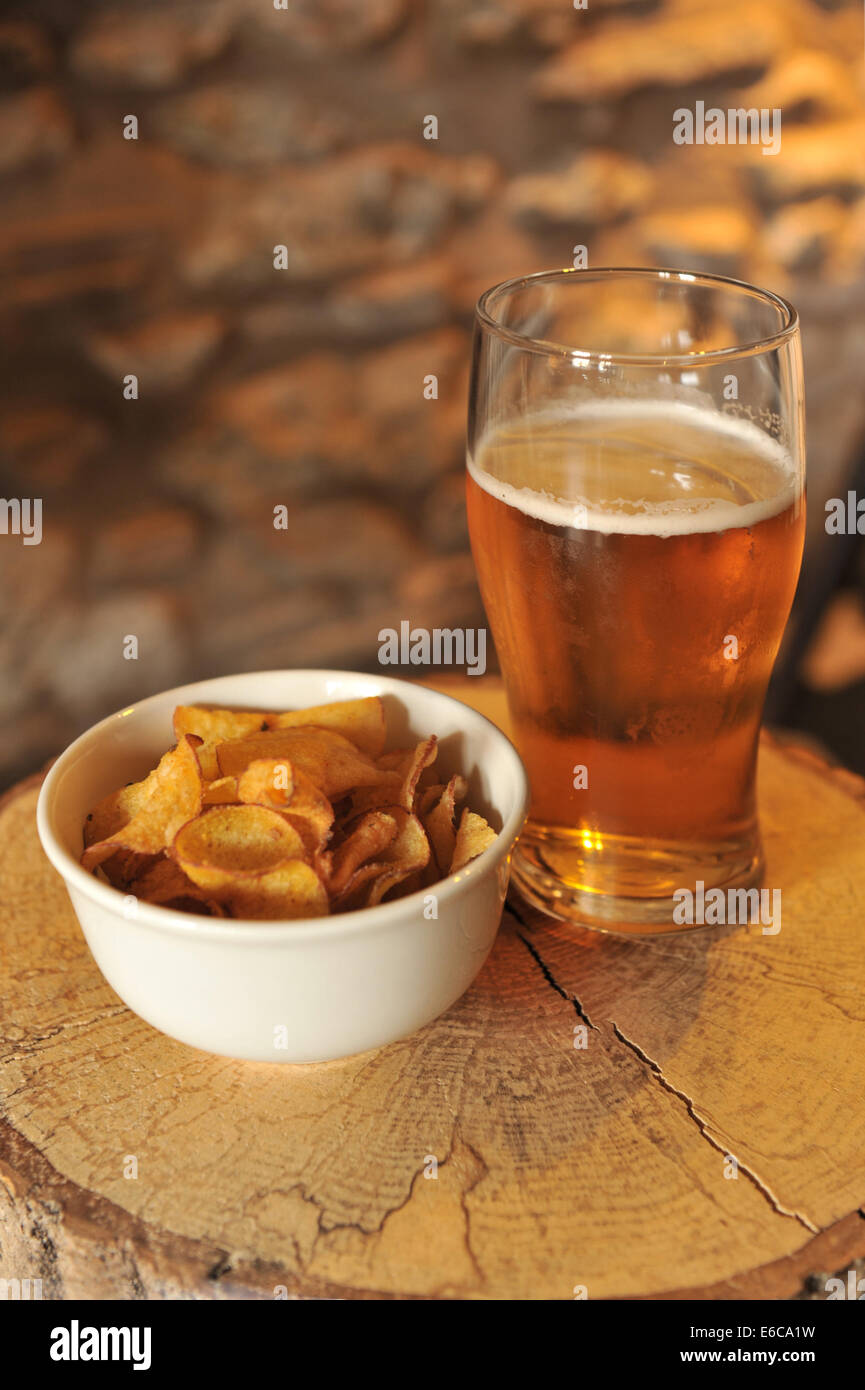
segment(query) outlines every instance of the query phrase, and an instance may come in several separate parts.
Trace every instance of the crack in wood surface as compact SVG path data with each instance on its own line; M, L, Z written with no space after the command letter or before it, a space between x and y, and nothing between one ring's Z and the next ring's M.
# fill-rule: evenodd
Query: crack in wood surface
M467 1199L477 1186L488 1176L489 1168L483 1157L461 1134L458 1120L456 1121L452 1135L450 1151L446 1157L445 1164L452 1159L457 1138L462 1146L470 1153L478 1167L479 1171L466 1187L460 1187L460 1207L464 1220L463 1239L469 1259L478 1281L478 1288L482 1289L488 1287L488 1281L483 1272L471 1240L471 1218L467 1205Z
M516 931L515 935L526 948L538 966L546 982L566 1001L572 1005L581 1021L594 1031L600 1031L590 1019L578 997L561 986L533 943L520 931ZM528 924L512 904L508 903L506 909L524 929L528 930Z
M417 1182L426 1181L422 1167L412 1173L405 1195L382 1212L375 1224L368 1227L359 1221L343 1221L328 1219L327 1204L301 1182L294 1183L288 1191L297 1193L305 1204L311 1206L315 1211L317 1227L308 1259L303 1258L298 1243L294 1243L298 1261L298 1270L303 1273L312 1264L320 1240L338 1232L355 1232L365 1241L383 1236L388 1221L410 1205L415 1196ZM470 1174L467 1184L458 1183L460 1209L463 1217L463 1241L469 1261L476 1277L478 1289L486 1287L488 1283L471 1242L471 1219L467 1204L468 1197L489 1173L488 1165L481 1155L461 1134L458 1120L456 1116L447 1152L437 1166L438 1172L453 1166L459 1150L469 1153L477 1169L476 1174ZM440 1288L434 1296L445 1297Z
M609 1024L616 1038L632 1052L648 1069L664 1090L681 1101L703 1137L723 1156L733 1158L737 1166L779 1215L797 1221L812 1234L819 1234L822 1228L812 1222L808 1216L794 1209L785 1207L755 1170L733 1153L731 1148L723 1146L710 1132L708 1122L699 1115L694 1101L666 1078L661 1067L634 1040L630 1039L613 1019L608 1019ZM539 967L545 980L561 998L573 1005L579 1017L596 1032L602 1031L591 1020L577 996L561 985L535 945L519 929L515 934L527 949ZM519 910L509 901L506 908L525 931L529 930L529 925ZM707 1197L703 1184L697 1183ZM865 1211L860 1210L860 1214L865 1220Z
M797 1211L785 1208L758 1174L734 1154L716 1141L708 1130L707 1122L701 1119L692 1100L668 1081L659 1065L651 1059L639 1045L627 1037L614 1020L608 1019L609 1023L616 1038L631 1050L650 1071L668 1093L681 1100L703 1136L724 1157L732 1157L737 1165L779 1215L797 1220L811 1233L818 1234L821 1228L815 1225L805 1216ZM600 1028L592 1022L578 998L559 983L536 947L518 930L517 935L539 967L546 981L560 997L574 1006L579 1017L596 1032L601 1032ZM521 925L528 930L528 925L518 910L509 901L507 909ZM707 1199L718 1205L716 1198L695 1178L699 1189Z
M0 1054L0 1065L32 1056L38 1051L39 1046L73 1030L87 1028L115 1017L129 1014L129 1009L124 1003L113 1006L107 1006L83 1017L64 1020L43 1032L31 1032L19 1040L0 1033L0 1046L11 1050Z
M821 1229L802 1213L784 1206L765 1182L753 1169L734 1154L731 1148L723 1146L710 1132L707 1121L699 1115L691 1098L677 1088L664 1076L661 1066L647 1055L637 1043L626 1036L620 1027L611 1018L610 1023L617 1038L639 1058L663 1088L682 1102L703 1136L722 1156L734 1158L738 1170L742 1171L778 1214L797 1221L812 1234L819 1234Z

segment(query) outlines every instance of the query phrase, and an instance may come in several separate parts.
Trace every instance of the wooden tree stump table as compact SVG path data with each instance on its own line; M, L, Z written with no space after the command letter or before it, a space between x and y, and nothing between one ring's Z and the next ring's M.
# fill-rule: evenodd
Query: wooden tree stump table
M345 1061L309 1066L249 1064L200 1053L160 1035L121 1004L94 966L59 879L43 857L33 824L38 778L12 789L0 808L0 1052L0 1276L42 1278L43 1297L334 1297L511 1298L791 1297L813 1271L841 1270L865 1249L865 785L812 757L764 740L760 766L761 811L771 884L783 892L782 930L768 937L757 927L650 940L617 939L567 927L513 906L478 982L446 1015L409 1039ZM469 679L453 691L504 723L503 699L496 686Z

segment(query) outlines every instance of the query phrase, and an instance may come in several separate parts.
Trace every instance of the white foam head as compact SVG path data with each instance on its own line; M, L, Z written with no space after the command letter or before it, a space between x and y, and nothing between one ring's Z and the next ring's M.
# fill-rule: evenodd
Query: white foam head
M767 498L741 504L728 499L691 497L657 502L610 498L601 505L578 495L566 500L549 493L504 482L483 469L469 453L467 464L472 479L490 495L532 517L555 526L594 530L606 534L637 534L664 538L675 535L718 532L733 528L750 527L784 510L800 491L795 465L784 447L747 418L724 414L680 401L621 400L539 413L534 418L543 425L564 424L578 416L581 423L596 421L601 429L606 420L613 429L629 419L636 422L653 417L675 423L678 419L692 435L697 431L707 438L722 436L727 445L739 443L744 455L763 460L779 480L778 490ZM475 454L482 458L490 441L484 436Z

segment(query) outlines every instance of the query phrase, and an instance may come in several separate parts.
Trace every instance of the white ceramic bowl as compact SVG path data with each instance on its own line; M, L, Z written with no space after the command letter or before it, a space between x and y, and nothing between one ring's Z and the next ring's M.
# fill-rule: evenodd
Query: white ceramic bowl
M528 789L525 771L510 741L489 721L455 699L407 682L377 675L301 670L241 674L194 683L150 697L101 721L75 741L55 762L42 786L37 813L39 836L48 858L62 876L92 954L108 982L131 1009L164 1033L195 1047L237 1058L276 1062L309 1062L348 1056L407 1035L438 1016L463 994L483 965L496 935L507 886L511 851L527 812ZM495 843L467 867L435 887L383 905L317 920L270 922L211 919L132 900L79 866L85 815L104 795L129 781L141 779L173 742L172 716L175 705L197 703L284 709L372 695L385 697L390 747L399 747L434 732L440 737L439 768L469 777L469 805L487 815L500 834ZM426 893L435 893L438 917L431 917Z

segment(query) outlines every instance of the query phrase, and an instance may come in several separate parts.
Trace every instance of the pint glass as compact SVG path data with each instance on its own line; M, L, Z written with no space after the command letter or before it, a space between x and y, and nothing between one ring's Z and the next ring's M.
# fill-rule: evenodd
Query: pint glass
M804 537L804 430L799 327L794 308L773 294L721 277L660 270L609 269L544 273L505 283L483 294L477 308L469 420L467 502L473 557L507 692L515 739L533 786L530 819L514 853L513 881L526 900L557 916L620 932L676 931L680 891L751 889L762 882L763 862L755 800L757 747L764 699L796 587Z

